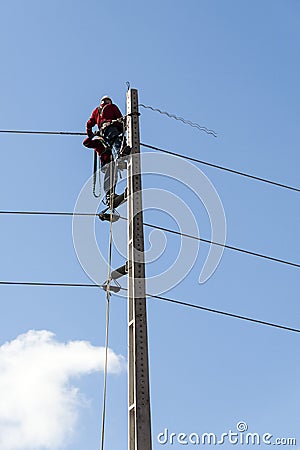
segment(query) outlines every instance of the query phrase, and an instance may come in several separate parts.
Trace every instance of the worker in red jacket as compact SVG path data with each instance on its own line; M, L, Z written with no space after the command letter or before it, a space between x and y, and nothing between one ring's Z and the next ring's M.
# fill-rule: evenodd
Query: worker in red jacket
M100 105L94 109L89 119L86 124L86 130L88 137L83 141L83 145L88 148L92 148L100 155L101 167L102 169L108 163L110 162L112 154L111 151L113 145L119 154L121 148L122 142L123 124L121 119L122 115L118 107L114 104L109 96L104 96L100 101ZM95 135L92 129L96 124L98 127L98 131Z
M113 146L118 156L122 157L130 155L130 148L126 144L126 140L124 136L124 127L122 119L122 115L118 107L114 104L109 96L104 96L100 101L100 105L94 109L89 119L86 124L86 130L88 137L83 141L83 145L88 148L92 148L100 155L101 169L105 174L104 179L104 190L106 194L106 200L108 205L112 202L111 197L114 191L117 180L117 173L112 155ZM118 169L124 169L127 165L124 161L118 160ZM98 132L94 133L93 128L96 124L98 127ZM111 162L110 167L108 164Z

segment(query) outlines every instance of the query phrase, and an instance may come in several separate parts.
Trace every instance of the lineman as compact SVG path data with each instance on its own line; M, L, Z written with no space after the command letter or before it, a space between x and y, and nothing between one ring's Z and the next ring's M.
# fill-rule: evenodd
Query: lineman
M111 149L114 144L116 149L119 153L121 147L122 141L121 135L123 131L123 124L121 120L120 121L112 122L123 117L117 105L113 104L111 98L108 96L104 96L100 101L100 105L94 109L89 119L86 124L86 130L88 137L83 141L83 145L89 148L93 148L100 155L101 167L102 169L108 163L110 162L111 156ZM92 129L96 124L98 127L98 133L94 134ZM98 135L96 139L93 138Z
M110 172L115 170L112 155L112 147L114 147L119 156L121 152L123 129L122 115L117 105L114 104L109 96L106 95L100 99L100 105L94 109L89 119L86 124L86 130L88 137L83 141L83 145L88 148L92 148L100 155L101 169L105 174L104 187L106 194L108 205L109 203L109 199L116 183L111 181ZM128 155L129 147L125 146L122 150L122 156L127 153ZM98 132L94 133L92 129L96 124L98 127ZM113 167L108 170L110 161L112 161L112 165Z

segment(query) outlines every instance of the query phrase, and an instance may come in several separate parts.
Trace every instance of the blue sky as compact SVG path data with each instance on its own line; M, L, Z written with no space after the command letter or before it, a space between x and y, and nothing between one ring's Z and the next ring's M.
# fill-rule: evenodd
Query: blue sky
M108 93L125 113L126 80L138 89L140 102L179 115L218 132L218 139L149 110L141 109L141 138L143 142L283 183L299 187L299 139L297 131L300 113L299 66L300 36L299 24L300 6L296 0L254 0L250 2L206 0L130 2L100 2L18 0L1 2L1 92L0 129L71 131L84 131L87 118L102 96ZM175 433L227 432L243 419L251 432L270 433L277 437L296 437L300 446L299 421L299 338L296 334L194 310L150 299L148 306L153 449L162 448L155 437L166 428ZM47 363L29 353L27 362L15 366L18 376L5 378L5 354L19 359L23 348L32 346L34 351L63 353L68 342L83 341L78 357L79 362L105 343L105 296L99 289L1 286L0 352L0 389L12 393L0 411L2 436L7 435L7 423L15 418L16 432L23 438L20 424L27 413L34 418L36 392L16 400L14 383L28 391L28 367L36 363L38 368ZM80 136L38 136L1 134L0 210L73 211L80 191L91 174L93 154L82 146ZM197 280L209 247L202 243L197 260L188 276L167 293L169 297L289 326L299 328L299 269L226 250L216 272L207 283L200 285ZM217 190L225 210L228 244L299 263L299 194L199 165ZM78 261L73 247L71 218L1 215L1 281L91 282ZM52 414L57 418L68 400L72 413L78 414L77 422L66 422L55 443L46 433L41 437L44 447L29 441L29 449L57 448L77 450L99 448L103 376L99 361L92 356L88 364L66 369L64 382L40 385L45 395L51 387L61 393L68 388L70 395L53 405ZM109 376L106 440L107 448L121 448L127 443L127 380L122 358L127 356L127 313L125 300L114 296L111 303L110 346L119 364ZM144 179L145 189L157 186L171 190L192 208L202 236L210 239L210 224L203 205L175 182L158 181L158 177L147 175ZM148 266L148 274L158 273L170 263L179 246L178 237L168 235L165 256ZM108 225L96 222L96 233L100 248L107 251ZM168 220L156 211L145 214L148 220L160 224ZM31 427L46 430L53 418L50 414L42 423L34 422ZM28 449L21 446L1 442L4 450ZM123 262L116 252L114 262ZM149 230L144 230L148 246ZM178 443L168 447L182 448ZM76 396L70 386L78 389Z

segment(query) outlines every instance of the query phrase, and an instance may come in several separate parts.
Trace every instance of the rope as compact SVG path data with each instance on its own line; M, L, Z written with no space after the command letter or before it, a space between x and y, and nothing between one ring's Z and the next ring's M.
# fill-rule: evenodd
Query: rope
M107 387L107 370L108 350L109 328L109 322L110 300L110 295L109 288L108 286L106 293L106 322L105 345L105 351L104 374L104 379L103 396L102 419L101 442L101 450L104 450L105 426L106 407Z
M104 450L105 432L106 405L107 393L107 371L108 355L109 333L109 323L110 301L111 292L110 291L112 264L111 266L112 256L113 232L112 228L113 222L112 218L113 216L113 204L115 192L116 168L117 167L116 163L112 164L113 155L111 153L111 160L109 168L110 172L110 183L112 180L112 187L109 192L110 192L110 222L109 239L108 262L107 287L106 285L106 321L105 344L105 351L104 374L103 399L102 416L101 444L101 450Z
M109 196L110 220L109 239L108 262L107 284L106 287L106 321L105 344L104 378L103 395L102 418L101 443L100 449L104 450L105 434L106 405L107 397L107 370L108 356L109 334L109 324L110 302L110 298L111 294L110 289L112 266L112 255L113 233L112 224L113 226L113 212L114 210L113 205L115 194L115 188L117 172L117 162L118 161L114 160L113 151L114 143L111 149L111 155L109 168L110 172L109 181L113 185L109 187ZM122 140L122 146L124 141L125 135L125 128L124 126Z

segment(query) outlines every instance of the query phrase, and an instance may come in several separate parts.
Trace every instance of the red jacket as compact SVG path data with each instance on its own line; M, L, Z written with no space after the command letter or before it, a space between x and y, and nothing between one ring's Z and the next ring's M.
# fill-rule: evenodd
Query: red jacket
M114 104L107 104L102 108L98 107L94 109L86 125L86 131L89 136L92 132L92 128L97 124L99 129L101 128L102 124L106 122L110 122L113 120L118 119L122 117L122 115L118 107ZM121 130L122 126L121 122L116 122L116 124Z

